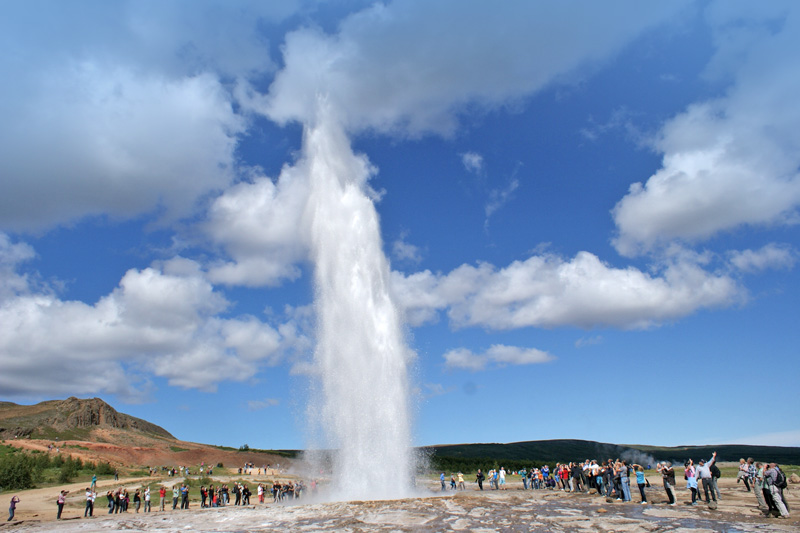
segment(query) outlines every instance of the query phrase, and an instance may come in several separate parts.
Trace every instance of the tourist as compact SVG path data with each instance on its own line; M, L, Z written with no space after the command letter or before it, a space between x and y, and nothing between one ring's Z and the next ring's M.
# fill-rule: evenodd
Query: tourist
M485 478L485 476L479 468L476 477L476 481L479 487L479 490L483 491L483 482Z
M783 493L783 487L779 483L779 478L783 478L783 484L785 487L786 478L776 463L770 463L764 475L764 480L765 484L769 489L773 504L779 513L779 518L787 519L790 517L788 508Z
M630 489L628 471L628 467L627 462L623 460L616 463L616 469L619 475L619 480L621 491L621 499L623 502L627 502L631 501ZM620 499L618 495L618 500Z
M145 488L144 497L144 512L148 514L151 510L151 492L149 486Z
M458 472L458 489L463 491L465 488L464 477L462 472Z
M456 480L455 478L455 474L453 473L451 473L450 484L450 489L452 490L456 490L457 488Z
M259 502L260 503L264 503L264 489L263 484L259 483L257 487L257 494ZM312 488L314 486L312 481Z
M645 477L643 467L637 464L631 466L633 466L635 473L638 487L640 492L641 500L641 504L645 505L647 502L645 491L645 488L647 484L647 481Z
M441 491L445 491L446 490L445 479L445 475L442 471L440 475Z
M764 484L764 474L765 470L764 465L760 462L755 463L756 473L753 484L753 491L755 494L757 499L758 509L763 512L769 511L770 509L767 503L764 492L766 488Z
M181 510L189 510L189 488L186 484L182 484L180 492L181 492Z
M141 505L141 499L140 490L136 488L135 492L133 500L134 500L135 512L135 513L139 513L139 512Z
M7 521L12 521L14 518L17 503L21 502L20 501L19 496L15 495L11 498L10 502L9 511L9 517Z
M96 488L97 478L96 474L93 474L90 487L93 490L91 491L95 491Z
M707 463L702 459L700 460L695 472L697 480L702 482L706 503L710 503L709 491L714 502L716 502L716 495L712 487L712 477L710 467L715 463L716 457L716 452L714 452L710 461Z
M695 468L692 460L690 458L685 464L685 478L687 482L687 488L691 490L692 496L692 500L691 505L697 505L698 488Z
M114 495L113 491L108 491L106 496L108 501L107 505L109 510L107 514L112 514L115 506Z
M174 511L177 507L179 497L180 493L180 489L178 485L174 484L172 489L173 503L172 508Z
M165 510L166 493L166 489L164 485L162 485L159 490L160 504L160 510L163 511Z
M740 460L739 468L737 476L737 484L742 481L743 481L747 492L750 492L751 490L749 482L749 465L743 457Z
M85 507L84 518L93 516L93 511L94 503L96 495L91 487L86 489L85 493L86 503Z
M669 501L669 505L673 506L676 504L675 487L675 477L674 470L671 463L667 462L657 464L657 471L662 475L663 485Z
M62 511L66 500L66 495L70 492L62 489L57 499L57 505L58 509L57 514L57 520L61 520Z
M498 474L497 475L499 485L497 488L499 489L506 490L506 472L504 468L505 467L501 467Z

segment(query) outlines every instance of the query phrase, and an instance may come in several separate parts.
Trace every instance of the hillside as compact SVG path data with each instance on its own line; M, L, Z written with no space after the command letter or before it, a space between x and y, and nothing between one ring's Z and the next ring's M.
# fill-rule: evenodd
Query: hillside
M688 459L710 458L715 450L722 461L736 461L740 458L754 457L758 459L774 461L780 464L800 464L800 447L733 445L662 447L639 445L620 445L580 440L543 440L501 444L492 443L480 444L440 445L425 448L436 457L463 459L491 458L498 460L513 460L539 462L564 462L591 459L603 459L621 457L629 457L642 462L647 455L655 461L668 460L675 462L682 462Z
M52 400L33 405L20 405L10 402L0 402L0 441L13 447L38 452L58 452L86 461L110 463L115 466L136 468L145 466L217 464L222 463L226 466L241 466L247 462L259 465L287 464L295 452L264 450L244 450L180 441L165 429L144 420L119 412L99 398L79 399L73 397L65 400Z
M87 436L93 429L113 429L130 430L159 437L175 439L169 432L159 426L138 418L118 412L103 400L96 398L82 400L74 397L63 400L52 400L33 405L19 405L9 402L0 402L0 439L24 438L43 439L73 439Z

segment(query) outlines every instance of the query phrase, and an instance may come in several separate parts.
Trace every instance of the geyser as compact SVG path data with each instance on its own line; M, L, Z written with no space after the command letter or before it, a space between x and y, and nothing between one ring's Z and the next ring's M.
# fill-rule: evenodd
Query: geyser
M372 171L366 157L355 155L343 129L323 111L316 124L305 126L304 149L308 164L311 189L307 210L311 231L311 252L315 270L315 300L318 324L315 364L321 383L321 405L319 414L328 447L333 450L333 496L338 499L383 499L407 496L411 493L412 465L408 376L408 366L413 354L404 342L401 319L391 297L389 285L390 268L382 249L378 216L367 183Z

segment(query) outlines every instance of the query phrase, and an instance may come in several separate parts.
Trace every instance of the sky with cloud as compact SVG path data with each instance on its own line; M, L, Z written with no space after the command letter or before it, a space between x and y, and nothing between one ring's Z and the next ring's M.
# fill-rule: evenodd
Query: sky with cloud
M319 125L321 101L350 144L349 172L376 205L394 299L411 349L415 444L503 442L556 438L664 445L741 442L800 446L800 408L796 402L766 399L800 381L800 280L797 273L800 208L800 7L793 1L558 2L393 1L120 2L7 2L0 26L1 57L0 122L0 399L26 403L69 396L102 397L122 411L153 421L185 440L260 448L300 448L306 445L306 407L311 401L316 316L311 222L313 156L304 147L304 132Z

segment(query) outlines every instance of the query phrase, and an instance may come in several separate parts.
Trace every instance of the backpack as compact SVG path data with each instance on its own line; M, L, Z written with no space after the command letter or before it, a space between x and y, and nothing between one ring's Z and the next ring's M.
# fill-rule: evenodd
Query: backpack
M710 468L711 475L715 478L720 478L721 476L721 472L719 468L718 468L716 464L712 464Z
M776 467L777 473L776 480L774 484L777 488L783 489L787 488L787 479L785 475L779 467Z

